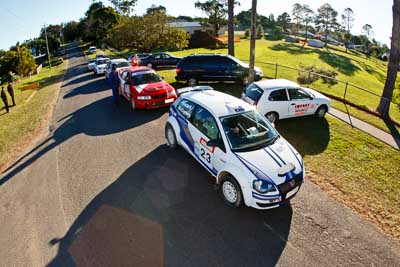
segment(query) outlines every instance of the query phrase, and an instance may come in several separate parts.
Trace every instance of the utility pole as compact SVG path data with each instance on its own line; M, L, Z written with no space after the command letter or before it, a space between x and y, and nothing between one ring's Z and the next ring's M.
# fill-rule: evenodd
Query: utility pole
M48 61L50 69L51 69L51 64L50 55L48 43L47 32L46 24L44 24L45 33L46 45L47 49Z
M254 72L255 58L255 54L256 34L256 18L257 14L256 10L257 4L257 0L252 0L251 17L251 31L250 50L249 70L249 81L250 83L254 81Z

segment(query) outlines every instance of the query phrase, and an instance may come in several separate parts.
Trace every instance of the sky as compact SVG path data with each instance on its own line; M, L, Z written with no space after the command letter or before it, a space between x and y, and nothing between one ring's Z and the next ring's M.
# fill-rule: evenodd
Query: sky
M11 46L28 39L33 38L38 36L44 24L57 24L74 20L79 20L84 14L92 2L91 0L14 0L12 1L0 1L0 49L6 50ZM279 1L273 0L258 0L257 12L262 15L266 16L272 13L276 17L285 11L291 14L291 10L294 3L308 4L315 12L322 4L327 2L331 4L339 14L339 18L344 9L348 7L352 8L355 14L355 20L353 30L353 34L360 34L362 26L368 23L373 27L374 33L374 37L381 42L390 45L390 39L392 24L392 0L334 0L283 0ZM148 7L153 4L165 6L169 15L178 16L178 15L195 16L204 16L200 10L193 7L196 0L138 0L134 13L140 15L144 13ZM235 15L243 10L247 10L251 8L251 0L239 0L241 6L235 7ZM109 0L104 0L105 5L110 5Z

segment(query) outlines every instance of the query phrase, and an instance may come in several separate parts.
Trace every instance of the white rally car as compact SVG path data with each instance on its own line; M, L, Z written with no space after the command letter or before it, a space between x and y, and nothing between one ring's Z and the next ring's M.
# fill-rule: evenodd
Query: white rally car
M97 75L104 74L106 67L110 60L109 58L99 58L95 60L94 74Z
M299 190L303 182L305 174L302 157L275 129L254 107L235 97L213 90L208 86L197 86L178 90L181 95L171 106L168 120L165 127L165 135L169 146L173 148L179 145L189 152L216 180L221 186L221 192L225 201L233 207L238 207L243 203L247 206L259 209L266 209L278 207L294 196Z
M270 80L264 80L252 83L244 89L241 98L248 103L257 107L261 114L265 115L271 123L277 121L275 120L301 116L310 115L314 115L317 117L324 117L330 108L330 99L315 90L303 87L291 81L283 79L272 79Z

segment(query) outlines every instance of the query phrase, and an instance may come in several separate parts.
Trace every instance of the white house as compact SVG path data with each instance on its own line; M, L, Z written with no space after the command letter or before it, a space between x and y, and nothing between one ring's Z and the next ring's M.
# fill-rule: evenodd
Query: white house
M190 34L192 34L196 32L212 32L213 30L213 28L212 27L207 25L203 25L199 22L192 22L182 21L178 21L176 22L170 22L169 21L168 26L174 28L178 28L184 30Z

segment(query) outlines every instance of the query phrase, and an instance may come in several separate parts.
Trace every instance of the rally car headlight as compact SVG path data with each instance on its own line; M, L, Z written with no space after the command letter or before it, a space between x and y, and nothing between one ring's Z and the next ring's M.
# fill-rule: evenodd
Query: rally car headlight
M140 100L150 100L151 98L151 96L147 96L149 95L145 96L138 96L137 99Z
M253 183L253 189L260 193L275 192L276 190L275 186L274 185L262 180L254 180Z
M167 93L167 97L169 97L173 95L174 95L174 90L169 91Z

